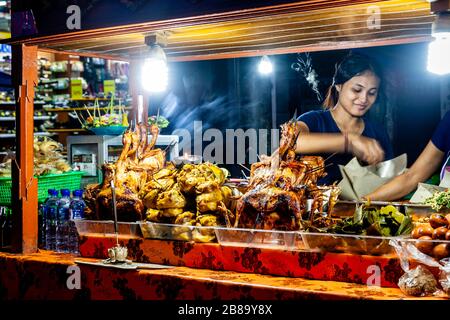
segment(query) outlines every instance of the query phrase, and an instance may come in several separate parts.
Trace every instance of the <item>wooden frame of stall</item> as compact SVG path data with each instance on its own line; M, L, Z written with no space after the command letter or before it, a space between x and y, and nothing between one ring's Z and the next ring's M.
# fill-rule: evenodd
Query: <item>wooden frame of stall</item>
M431 37L431 25L434 19L430 9L430 3L425 1L403 0L372 1L366 0L353 1L341 0L337 1L310 0L287 4L169 20L126 25L31 38L8 40L13 47L13 84L17 94L16 109L16 163L12 166L13 186L13 252L32 253L37 251L38 223L37 180L33 178L33 109L34 87L37 83L37 50L56 51L109 59L130 61L130 91L135 109L137 95L142 92L138 82L139 64L145 52L145 35L158 34L168 39L165 48L169 61L183 61L232 58L311 51L342 49L429 41Z

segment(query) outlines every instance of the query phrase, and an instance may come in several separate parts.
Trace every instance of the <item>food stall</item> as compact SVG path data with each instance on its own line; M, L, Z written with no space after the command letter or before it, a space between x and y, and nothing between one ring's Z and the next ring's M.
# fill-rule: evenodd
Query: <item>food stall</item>
M286 176L286 167L295 176L303 175L307 178L294 184L277 185L277 200L295 208L296 221L284 221L271 215L260 216L262 198L272 195L274 185L263 185L268 179L263 169L258 173L253 172L247 185L240 190L241 186L228 180L225 172L215 165L187 160L177 164L165 164L160 149L152 149L154 143L133 144L134 134L140 130L139 124L124 134L124 151L115 163L105 167L103 184L86 191L96 221L77 221L81 258L37 249L38 215L37 186L33 173L33 111L33 85L36 81L36 64L37 50L60 51L68 54L127 59L130 63L130 92L133 98L133 114L147 116L147 110L139 110L139 95L144 95L138 73L149 42L163 44L169 61L184 61L231 58L422 42L430 41L433 18L429 1L363 1L263 1L258 5L231 8L223 3L215 9L199 6L187 16L175 10L172 14L162 10L161 16L147 21L131 21L68 32L52 33L50 28L42 27L47 34L27 35L9 40L13 47L15 87L20 96L17 102L17 166L13 166L13 250L21 254L0 254L8 274L15 273L16 265L36 279L25 291L10 290L7 297L28 298L44 297L105 299L128 298L158 299L233 298L278 299L359 299L362 295L369 299L406 299L411 298L398 289L398 282L403 272L400 259L389 242L395 236L404 235L411 226L402 204L354 207L353 211L360 211L360 222L382 216L389 224L389 235L374 237L367 235L339 235L331 233L304 232L304 221L321 223L302 211L309 205L325 215L322 227L326 227L338 195L335 185L322 190L316 186L317 179L323 172L323 159L312 157L296 160L291 157L295 129L292 122L284 124L281 134L280 157L290 165L276 169L270 176ZM128 195L121 189L132 185L129 178L143 179L142 170L135 167L121 170L129 164L128 158L146 169L153 168L155 185L148 184L143 195L136 191ZM110 254L115 245L128 250L126 257L134 263L116 268L103 268L98 261L109 256L113 261L119 253ZM69 291L66 287L66 268L76 263L83 268L82 290ZM5 278L2 273L0 280L4 287L19 287L13 278ZM273 166L272 158L265 163L261 160L255 171ZM114 186L110 181L118 181L117 172L126 172L125 180ZM221 211L221 223L216 223L216 216L207 215L209 211ZM188 209L191 201L197 204L197 219ZM157 202L154 197L165 194L172 200ZM118 231L110 220L119 214ZM142 148L139 156L129 152L133 147ZM283 228L278 230L269 226L273 221ZM235 201L233 210L226 203ZM238 202L234 192L241 192ZM160 188L166 182L171 188ZM158 131L151 135L156 141ZM25 8L17 6L17 13Z

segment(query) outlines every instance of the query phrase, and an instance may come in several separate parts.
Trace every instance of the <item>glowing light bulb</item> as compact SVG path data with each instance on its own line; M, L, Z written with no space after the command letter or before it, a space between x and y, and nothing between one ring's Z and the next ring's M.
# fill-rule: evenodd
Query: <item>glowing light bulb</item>
M442 75L450 73L450 33L438 33L433 35L435 38L435 40L429 44L428 53L428 58L427 69L431 72L440 75Z
M142 70L142 85L145 90L152 92L160 92L165 91L168 83L168 68L166 62L163 60L155 58L149 58L145 60Z
M260 61L258 67L259 72L262 74L270 74L273 70L273 66L270 60L267 56L263 56Z

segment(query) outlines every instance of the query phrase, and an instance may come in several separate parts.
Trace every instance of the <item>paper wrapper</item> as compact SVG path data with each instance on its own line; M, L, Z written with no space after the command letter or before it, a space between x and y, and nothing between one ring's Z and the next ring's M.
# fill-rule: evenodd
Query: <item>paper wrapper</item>
M450 167L446 167L446 170L445 168L444 173L440 183L439 186L445 188L450 188Z
M410 200L410 203L417 203L422 204L424 203L426 199L430 198L435 192L439 192L447 190L446 189L446 188L434 185L427 184L423 183L419 183L416 191L413 195Z
M401 174L406 170L407 162L407 154L403 154L391 160L382 162L376 165L364 166L360 165L356 157L351 160L346 166L339 166L343 178L338 185L342 190L340 198L346 200L358 200L365 195L372 192L382 185L386 183L396 176Z

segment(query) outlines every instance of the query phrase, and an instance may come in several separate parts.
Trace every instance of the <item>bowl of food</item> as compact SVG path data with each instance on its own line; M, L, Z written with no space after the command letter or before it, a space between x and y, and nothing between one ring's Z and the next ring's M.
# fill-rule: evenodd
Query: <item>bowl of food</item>
M110 126L106 126L92 127L88 129L96 135L122 135L127 128L126 126L116 125L112 125Z

